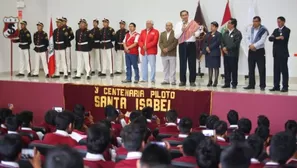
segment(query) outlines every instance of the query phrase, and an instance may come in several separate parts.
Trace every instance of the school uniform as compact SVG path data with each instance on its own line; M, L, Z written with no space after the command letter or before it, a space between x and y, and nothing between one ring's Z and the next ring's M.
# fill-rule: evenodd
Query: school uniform
M196 159L194 156L181 156L183 157L176 158L171 161L174 162L183 162L193 164L197 164Z
M40 131L38 136L37 132L33 131L32 128L24 127L23 126L19 132L23 132L33 134L33 140L41 140L43 136L43 135Z
M1 135L7 134L7 130L8 131L6 126L3 124L1 124L0 129Z
M127 149L126 149L123 147L119 147L118 149L117 147L116 154L117 155L127 155L128 153Z
M226 141L223 137L217 136L216 139L216 143L220 146L227 146L230 144L227 142Z
M155 130L158 126L159 125L155 122L157 121L152 121L151 119L147 119L147 126L151 131Z
M55 132L56 131L56 127L45 122L44 122L38 126L43 127L47 130L45 131L49 133L51 132Z
M70 136L66 131L62 130L56 130L56 132L52 133L50 133L46 134L43 140L43 143L51 145L67 145L71 147L73 147L79 144L75 141L75 140L70 137Z
M122 128L121 124L113 122L111 122L113 132L115 137L120 137L120 135Z
M105 160L103 155L99 154L95 154L87 153L85 158L84 159L84 165L89 167L90 168L99 168L97 167L102 168L100 167L105 168L113 168L115 167L115 163L110 161L107 161Z
M142 154L141 152L128 152L126 159L121 161L117 163L116 162L115 168L137 168L137 161L141 158Z
M111 161L111 155L109 151L112 147L111 144L110 146L106 148L106 150L102 153L104 154L102 154L105 161ZM80 146L76 146L73 148L85 151L87 151L87 146L83 145L78 145Z
M173 136L169 138L165 138L164 141L178 141L183 142L185 138L189 137L188 136L187 134L178 134L178 136Z
M29 137L25 136L21 136L22 143L22 147L25 148L27 148L30 143L31 143L31 139ZM8 131L7 134L18 134L19 136L19 133L15 131Z
M71 134L70 133L70 137L78 142L83 139L87 138L87 137L86 133L76 130L73 130Z
M264 164L263 164L258 160L254 158L253 159L252 157L251 162L250 168L263 168L264 166Z
M206 129L206 126L200 125L199 127L193 128L193 130L191 131L196 132L201 132L201 131Z
M159 127L159 134L164 134L175 133L179 133L179 131L177 127L177 124L173 123L167 123L165 126L161 127Z

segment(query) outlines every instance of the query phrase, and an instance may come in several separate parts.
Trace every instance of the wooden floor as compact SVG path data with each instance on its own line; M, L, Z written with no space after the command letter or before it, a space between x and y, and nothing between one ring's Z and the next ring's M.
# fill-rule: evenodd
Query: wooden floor
M203 78L197 77L196 81L197 87L190 87L188 83L186 87L179 87L177 82L177 86L165 85L160 85L163 80L163 73L156 73L156 83L152 84L151 82L145 83L133 84L135 83L127 84L123 84L121 81L125 79L125 74L117 75L111 78L110 76L104 77L92 76L92 80L87 80L85 76L82 76L82 79L78 80L75 80L71 78L66 79L62 78L58 79L48 79L43 75L41 75L37 78L20 77L10 76L10 73L0 73L0 80L17 81L37 82L48 83L71 83L78 84L101 85L112 85L117 86L140 87L144 87L149 88L153 87L157 88L176 89L199 90L197 89L204 90L209 90L225 92L249 93L265 94L286 95L293 96L297 96L297 78L290 78L290 84L289 93L271 92L268 90L273 87L273 81L272 77L267 77L267 86L265 91L261 91L257 85L256 90L245 90L242 88L248 84L248 80L244 80L244 76L239 76L239 83L237 89L222 89L221 87L224 82L222 78L220 78L218 87L214 88L215 87L207 87L208 80L208 76L204 76ZM179 74L177 74L177 79L179 79ZM259 86L258 78L257 80L257 84Z

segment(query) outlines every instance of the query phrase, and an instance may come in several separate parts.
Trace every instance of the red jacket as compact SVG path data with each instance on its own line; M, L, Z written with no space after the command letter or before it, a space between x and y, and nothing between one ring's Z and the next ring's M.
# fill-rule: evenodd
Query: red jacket
M111 146L110 146L107 148L106 149L103 153L104 159L107 161L111 161L111 156L109 150ZM83 145L78 145L80 146L75 146L74 148L79 150L83 150L87 151L87 146Z
M84 159L84 165L89 167L90 168L113 168L115 167L115 163L110 161L103 161L101 160L97 161L93 161Z
M125 39L124 39L127 47L128 47L134 44L136 37L140 35L136 32L131 33L133 34L128 33L125 35ZM137 56L139 55L139 51L138 49L139 47L137 42L137 45L134 47L129 49L129 54L137 55Z
M133 159L129 160L123 160L117 163L116 162L115 168L137 168L137 163L138 159Z
M51 145L67 145L71 147L73 147L79 144L73 139L69 136L65 136L54 133L49 133L44 136L43 143Z
M158 45L159 35L159 31L153 28L152 28L149 32L145 29L141 31L138 44L141 49L141 54L144 55L145 55L145 50L144 52L143 46L146 46L147 50L147 55L157 55L158 51Z
M176 125L167 125L169 126L164 126L159 128L159 134L172 134L170 133L174 134L178 134L179 132L179 131Z
M126 149L123 147L119 147L118 149L117 147L116 154L119 155L127 155L128 153L127 149Z

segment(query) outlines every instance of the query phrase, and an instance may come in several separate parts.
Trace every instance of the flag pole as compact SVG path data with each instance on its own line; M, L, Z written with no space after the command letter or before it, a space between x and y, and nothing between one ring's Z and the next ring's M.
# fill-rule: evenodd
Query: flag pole
M11 52L10 57L10 65L11 77L12 79L13 73L13 43L11 39L10 42L11 43L10 46L10 54Z

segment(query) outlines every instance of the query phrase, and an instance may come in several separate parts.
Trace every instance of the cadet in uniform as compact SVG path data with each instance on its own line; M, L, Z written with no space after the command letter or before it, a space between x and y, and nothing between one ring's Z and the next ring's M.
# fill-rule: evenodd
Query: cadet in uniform
M103 27L100 32L101 42L101 48L102 66L102 74L98 76L106 76L106 72L109 67L110 72L110 76L113 77L113 68L114 70L113 63L113 51L112 53L113 47L112 40L114 40L114 38L115 32L113 28L109 27L109 20L107 19L105 19L101 22L103 22Z
M20 77L25 76L24 73L24 72L26 68L28 75L29 78L31 75L31 71L30 56L29 52L31 43L32 43L31 36L30 32L27 30L26 25L27 27L27 22L25 21L23 21L19 24L21 24L21 29L19 33L19 39L17 40L12 41L18 43L19 43L20 62L20 68L19 72L16 76Z
M100 75L102 70L101 71L102 67L100 53L100 28L98 26L99 22L96 18L94 21L93 19L93 24L94 28L91 31L92 34L94 38L92 39L94 40L92 46L92 51L90 52L91 60L91 66L92 74L95 74L95 70L99 71L98 72L98 75Z
M93 36L90 31L87 30L87 23L85 19L81 19L80 24L80 30L79 28L76 32L76 42L77 68L77 73L75 77L72 79L80 79L81 77L81 73L83 63L84 65L86 71L86 75L88 80L91 79L90 74L90 70L89 53L91 50L91 48L93 40Z
M43 23L39 22L37 24L37 29L38 31L34 34L34 38L35 49L34 47L35 55L35 66L33 74L33 77L38 77L39 75L39 71L40 59L41 59L46 78L49 78L48 69L48 65L46 56L46 52L49 44L48 36L46 32L43 31L43 27L44 27Z
M53 36L54 45L55 53L55 57L56 65L55 74L54 78L58 78L60 77L59 73L60 67L62 67L64 74L64 78L67 79L68 77L67 69L66 56L66 50L69 39L68 34L69 36L68 32L65 27L63 27L62 23L62 19L57 19L56 24L57 22L57 27L54 31Z
M123 41L125 37L125 36L128 32L129 31L125 28L126 24L125 21L121 20L119 23L120 25L120 29L116 32L115 39L115 49L116 53L115 62L115 74L121 74L124 67L125 67L124 64L125 62L123 58L124 58L125 54L124 50Z
M72 74L71 73L71 42L74 38L74 35L71 27L67 26L67 18L63 17L62 18L62 23L68 33L69 40L66 45L67 49L66 47L66 59L67 67L68 75ZM62 71L62 69L59 70Z

